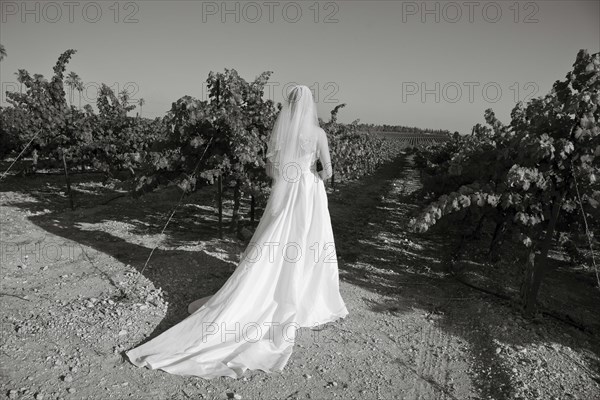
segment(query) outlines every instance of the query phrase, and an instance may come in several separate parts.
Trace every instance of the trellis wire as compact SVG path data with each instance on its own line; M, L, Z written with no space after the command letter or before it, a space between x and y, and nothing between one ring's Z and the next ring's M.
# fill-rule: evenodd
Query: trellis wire
M173 209L170 215L160 233L162 235L166 229L168 225L172 219L177 209L180 205L186 193L186 190L184 190L178 202ZM151 251L143 267L140 271L133 283L133 287L136 285L139 278L147 266L154 252L159 244L157 244ZM196 173L199 166L207 151L209 146L213 139L212 136L207 143L205 148L194 169L191 176L193 177Z
M4 178L9 171L22 155L27 149L30 145L37 137L42 130L40 128L37 133L34 136L27 144L24 148L11 164L8 168L3 174L0 178L0 180L4 179Z
M572 172L574 180L576 192L577 196L584 222L586 233L586 237L587 237L592 259L592 263L594 267L597 281L597 286L600 290L600 278L597 267L595 259L593 245L586 216L583 207L581 198L580 193L578 188L577 179L575 175L574 169L572 168ZM572 161L571 163L573 167Z

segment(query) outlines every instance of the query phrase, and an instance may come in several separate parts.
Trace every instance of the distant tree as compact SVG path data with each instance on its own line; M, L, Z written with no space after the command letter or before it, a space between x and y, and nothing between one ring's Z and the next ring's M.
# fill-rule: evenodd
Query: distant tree
M15 72L16 77L17 75L17 80L20 84L20 92L22 95L22 91L24 80L27 75L28 74L26 70L22 69L19 69L18 72Z
M145 100L142 98L140 98L138 102L138 104L140 108L140 117L142 117L143 105L145 105Z
M79 109L81 109L81 98L84 87L83 83L80 79L75 87L75 88L79 93L79 100L78 98L79 105Z
M70 88L70 96L69 101L72 106L73 101L73 97L74 91L77 88L81 85L81 80L77 73L71 71L67 76L65 80L65 84Z
M124 89L120 92L119 93L119 100L120 98L121 102L126 103L125 105L127 105L129 102L130 96L128 91L126 90L128 89Z

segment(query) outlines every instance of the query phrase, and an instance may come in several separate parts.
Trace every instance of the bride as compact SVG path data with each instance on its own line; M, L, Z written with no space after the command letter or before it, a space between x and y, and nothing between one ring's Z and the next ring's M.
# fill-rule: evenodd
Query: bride
M221 376L240 378L246 370L281 371L291 356L297 328L318 326L348 316L348 311L340 295L337 259L324 182L333 175L326 133L319 127L315 104L310 89L301 84L291 90L278 116L269 139L267 155L267 174L273 179L272 190L262 217L237 267L231 276L215 294L195 301L188 306L189 316L153 339L125 353L135 366L163 370L172 374L197 376L208 379ZM316 159L321 161L323 169L317 173Z

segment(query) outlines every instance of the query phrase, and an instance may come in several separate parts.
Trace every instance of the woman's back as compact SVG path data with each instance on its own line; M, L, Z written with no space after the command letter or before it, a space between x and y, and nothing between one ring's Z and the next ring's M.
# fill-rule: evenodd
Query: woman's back
M125 353L133 364L181 375L193 375L209 379L220 376L241 377L246 369L269 371L282 371L292 352L297 328L318 326L348 316L348 311L339 292L338 267L325 187L322 179L317 176L313 167L318 156L323 164L321 176L330 177L331 163L326 134L318 125L309 97L304 104L310 120L300 119L301 130L292 121L287 103L278 119L280 125L274 131L276 137L270 143L268 155L270 161L293 161L296 165L273 165L280 175L274 181L271 194L259 223L237 268L221 289L209 298L200 299L190 316L153 339ZM308 88L304 86L300 89L305 95Z

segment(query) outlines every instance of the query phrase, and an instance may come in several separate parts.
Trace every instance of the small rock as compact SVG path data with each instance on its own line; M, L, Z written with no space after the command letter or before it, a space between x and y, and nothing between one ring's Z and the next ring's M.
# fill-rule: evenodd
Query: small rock
M44 395L41 393L36 393L34 398L36 399L34 400L42 400L44 399Z
M66 390L70 393L75 393L76 391L76 389L74 388L69 388Z
M16 399L18 397L18 393L17 390L13 389L11 389L8 394L8 397L11 399Z
M242 228L238 234L238 237L242 240L249 240L252 238L253 232L248 229L245 227L243 228Z
M123 336L128 334L128 331L126 330L121 330L118 334L119 336Z
M42 271L46 271L49 267L47 265L41 268Z
M311 379L312 377L312 376L308 374L304 374L303 376L307 379Z
M63 381L67 382L71 382L73 381L73 377L70 375L67 375L63 376Z

